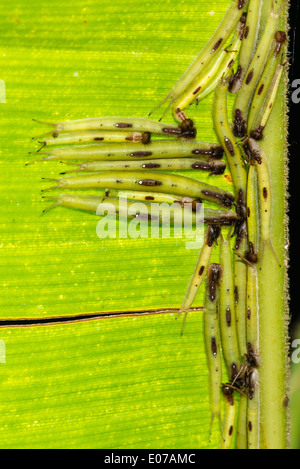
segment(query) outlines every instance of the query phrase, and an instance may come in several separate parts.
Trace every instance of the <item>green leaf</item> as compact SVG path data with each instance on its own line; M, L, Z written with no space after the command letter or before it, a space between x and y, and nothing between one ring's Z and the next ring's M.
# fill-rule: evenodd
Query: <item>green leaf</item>
M123 311L127 312L180 307L198 255L197 250L187 250L185 239L99 239L96 234L97 217L85 213L58 208L42 216L46 204L41 197L41 190L49 186L40 178L55 177L63 170L60 163L46 162L24 167L33 157L27 154L39 147L31 138L50 129L33 122L33 118L50 122L100 116L125 116L146 117L151 109L165 96L215 30L230 4L229 0L204 2L167 0L150 2L133 0L41 1L12 0L0 13L0 75L6 86L6 104L0 104L0 170L1 230L0 253L0 320L59 318L87 313ZM210 418L207 369L202 332L202 312L190 313L184 336L180 336L181 322L175 321L176 313L100 319L79 322L18 327L8 325L0 330L0 339L5 346L5 363L0 362L0 423L2 448L218 448L219 434L217 421L210 441L209 436ZM209 96L198 106L191 106L189 116L195 120L200 140L216 142L211 113L213 96ZM266 146L275 140L273 156L284 152L284 127L277 133L278 122L283 122L283 86L271 124L274 130L267 135ZM279 231L277 244L282 250L284 205L283 201L284 187L282 183L276 196L280 207L276 213ZM231 190L228 174L210 177L192 173L186 174ZM283 159L275 170L278 179L282 181ZM203 305L203 288L199 293L196 306ZM170 111L164 120L174 123ZM211 262L219 260L216 249Z

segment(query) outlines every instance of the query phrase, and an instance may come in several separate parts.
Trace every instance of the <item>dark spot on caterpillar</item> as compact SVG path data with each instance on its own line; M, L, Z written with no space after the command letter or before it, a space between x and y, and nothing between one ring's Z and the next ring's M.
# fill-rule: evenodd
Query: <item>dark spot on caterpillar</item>
M201 199L197 199L193 201L192 202L192 210L193 212L197 212L197 208L199 204L202 204L202 200Z
M262 95L261 94L263 91L265 86L266 85L262 84L259 89L258 91L258 95Z
M226 311L226 322L228 327L231 327L232 318L230 308L227 308Z
M123 181L121 180L117 180L114 182L119 183L123 183Z
M145 196L145 200L155 200L155 197L151 196Z
M161 165L156 163L146 163L141 166L144 168L152 169L161 167Z
M210 226L208 228L207 235L206 244L210 247L216 242L220 234L220 227Z
M194 149L193 151L192 149L192 154L199 155L211 155L212 152L211 149Z
M272 102L269 106L269 109L272 109L273 105L273 104Z
M197 87L197 89L192 93L195 95L201 90L201 86Z
M249 431L251 432L253 428L252 426L252 422L250 421L249 420L248 427Z
M235 61L234 60L233 58L228 65L229 70L233 65Z
M226 384L225 383L222 387L222 391L224 395L228 397L228 396L232 396L232 395L234 391L230 383Z
M181 130L181 136L184 137L186 138L184 139L193 139L195 138L197 134L197 130L192 119L186 118L188 119L183 120L180 126L179 127Z
M225 139L224 139L226 147L230 154L233 156L235 155L234 147L233 144L229 138L225 137Z
M52 133L52 137L54 138L57 138L59 134L57 131L55 131Z
M268 192L266 187L264 187L263 190L263 196L266 201L268 197Z
M224 150L222 146L214 146L216 147L211 147L211 156L216 159L222 159L222 158L224 154Z
M238 9L240 10L244 7L246 0L239 0L238 5Z
M242 16L240 22L241 20L241 25L239 31L239 37L241 41L242 41L244 37L245 30L247 18L247 16L245 12Z
M170 135L178 135L180 136L182 132L181 131L180 127L176 128L164 128L163 127L162 132L166 133Z
M242 220L237 222L235 226L235 229L234 234L236 234L235 250L238 250L240 247L242 240L246 238L247 236L247 224L245 220L244 219Z
M225 161L223 165L218 165L212 164L211 167L210 175L219 175L223 174L226 168L226 164Z
M204 272L205 266L201 266L200 270L199 271L199 276L202 276L203 272Z
M211 165L207 162L196 162L198 163L193 163L191 166L192 169L197 170L203 170L207 171L211 169Z
M204 223L207 224L222 226L230 226L236 222L236 216L231 216L233 217L215 217L217 218L211 217L204 217Z
M248 219L250 217L251 213L250 209L251 208L247 207L247 213Z
M235 302L237 305L239 298L238 288L236 285L234 291Z
M241 189L240 188L238 192L237 203L237 207L236 209L238 214L240 218L245 219L246 217L246 211L245 196L244 191Z
M95 136L94 141L102 141L105 139L102 137L96 137Z
M215 51L219 48L223 41L223 38L220 38L216 43L212 49L212 51Z
M259 361L257 358L257 354L256 356L255 351L253 345L250 343L247 344L248 352L247 359L249 363L252 368L258 368L260 365Z
M133 126L132 124L124 123L117 123L116 122L115 127L120 128L132 128Z
M280 43L284 43L286 41L287 37L286 33L283 31L277 31L275 35L275 40Z
M254 146L252 143L250 145L251 140L247 141L249 142L244 143L243 148L249 159L249 163L252 164L254 159L258 164L262 164L262 159L260 153Z
M152 152L142 151L135 151L137 152L132 152L130 155L130 156L135 157L144 157L151 156L152 154Z
M212 354L215 356L217 356L217 345L216 340L217 339L213 338L211 340L211 346Z
M159 186L164 184L162 182L158 180L148 179L142 179L144 180L139 180L138 183L139 185L148 186Z
M183 131L186 131L192 129L194 126L193 120L192 120L188 118L184 120L183 120L180 126Z
M247 313L247 319L250 320L251 318L251 310L248 306Z
M150 143L151 137L151 133L149 132L144 132L142 135L142 140L141 138L142 143L146 145Z
M246 254L246 258L249 262L253 264L257 263L258 259L258 257L255 251L254 246L252 242L249 242L249 250Z
M209 297L212 303L216 300L216 290L218 285L219 287L219 283L223 270L222 266L219 264L211 264L208 268L207 279L208 277L208 283L207 283L209 291Z
M252 69L247 76L246 80L246 84L249 85L251 82L254 75L254 69Z
M213 199L218 203L222 203L220 204L226 207L231 208L234 201L234 196L228 193L221 193L221 194L208 190L202 190L201 192L203 195Z
M245 120L240 109L236 109L234 117L234 124L233 131L235 136L240 138L244 137L247 133L247 125Z
M236 364L234 363L232 363L231 368L231 376L232 380L235 380L238 374L238 368Z
M132 135L130 136L125 137L125 140L128 141L132 141L133 140L133 136Z
M230 426L228 434L229 434L230 437L233 433L233 426Z
M197 134L197 130L194 126L194 128L189 130L185 132L182 132L181 136L185 138L187 141L187 139L190 140L194 140L196 138Z
M283 401L283 407L286 408L288 407L289 403L289 397L287 396L286 395Z
M222 385L222 392L223 394L227 399L230 405L232 406L234 405L234 401L233 397L234 391L233 387L231 383L227 383L227 384Z
M236 72L231 78L229 82L228 90L231 94L233 91L233 89L236 83L242 80L243 70L241 66L239 64Z
M245 29L244 37L246 40L249 34L249 30L250 31L249 25L247 25Z

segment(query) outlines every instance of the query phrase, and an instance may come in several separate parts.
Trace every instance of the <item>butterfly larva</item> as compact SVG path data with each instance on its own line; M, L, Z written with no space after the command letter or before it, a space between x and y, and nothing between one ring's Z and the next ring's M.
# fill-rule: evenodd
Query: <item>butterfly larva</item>
M247 271L247 267L243 260L237 255L244 255L248 245L247 239L248 238L244 237L240 245L239 249L235 251L236 255L234 259L234 289L235 311L237 327L238 342L240 354L244 354L247 350L246 331L246 287Z
M250 164L252 164L256 167L258 185L260 232L260 246L259 250L260 262L262 261L265 245L269 246L278 264L280 265L271 241L271 235L270 231L271 225L271 214L272 204L270 174L268 162L265 154L259 145L258 142L251 138L248 138L244 145L244 148L250 159Z
M206 287L203 314L204 322L204 333L206 353L209 373L210 405L212 415L211 419L210 434L212 431L215 415L219 418L220 425L222 429L221 414L221 406L222 398L221 394L222 376L222 360L220 342L220 336L218 310L219 290L219 284L222 273L222 266L218 264L212 264L208 266L207 271Z
M223 427L223 434L221 438L220 445L220 449L230 449L231 445L233 441L235 427L236 423L237 407L233 394L233 392L228 395L224 390L224 386L222 389L223 391L225 406L225 417Z
M54 131L51 136L47 138L43 141L38 143L42 143L43 147L48 146L71 144L82 143L89 143L100 142L104 143L110 142L114 143L121 142L140 142L146 145L150 143L151 135L149 132L127 132L96 130L82 130L84 131L65 132L67 133L56 134Z
M102 203L106 203L112 211L113 215L117 215L118 218L127 219L131 219L138 218L142 220L149 221L153 220L162 223L182 223L183 220L191 225L196 226L197 218L194 210L184 211L186 204L191 204L188 202L178 203L178 200L172 201L170 200L166 203L170 204L170 210L165 212L162 209L166 207L159 206L159 210L151 211L154 203L166 204L165 200L159 198L154 201L146 199L143 204L135 204L136 199L128 199L126 194L126 200L123 192L112 195L119 197L108 196L107 191L101 196L80 195L68 194L61 194L57 196L45 197L45 199L49 199L55 201L52 205L46 208L44 212L48 211L59 206L90 212L96 214L99 207ZM236 214L233 212L226 212L219 210L204 208L203 221L206 224L220 226L234 224L236 220ZM133 203L138 212L133 212L130 208Z
M143 201L151 203L167 203L171 204L173 203L177 203L181 205L202 202L196 198L182 196L182 197L171 194L155 192L143 191L136 191L108 189L105 192L107 197L120 198L127 198L128 200L139 201Z
M236 195L237 211L242 221L236 225L236 231L237 237L235 247L238 255L241 251L243 255L247 245L247 227L244 221L246 213L245 199L246 195L247 174L244 162L239 147L233 134L228 120L227 109L227 98L228 82L226 79L222 79L215 93L213 115L214 125L218 138L224 149ZM238 258L234 258L234 305L238 336L238 342L241 353L246 353L246 321L245 317L246 295L246 266Z
M249 380L251 389L251 394L248 400L247 417L247 433L248 449L260 449L260 430L259 415L260 411L259 400L259 372L255 369L250 372Z
M199 96L201 93L205 93L206 88L214 81L215 85L224 74L229 72L234 64L239 52L243 35L244 22L241 22L232 40L232 42L217 58L207 70L207 67L204 71L187 89L174 103L173 110L174 115L179 122L188 119L183 110L188 106L194 102L199 100Z
M275 38L274 44L269 55L264 71L256 89L251 105L248 122L248 127L250 136L258 140L262 139L265 126L273 107L269 105L274 101L278 88L283 68L282 57L282 47L287 38L286 33L285 32L277 31Z
M240 355L238 343L236 321L235 311L234 292L233 264L232 261L232 250L230 244L230 232L227 239L224 238L221 232L220 241L220 263L223 267L223 273L220 284L220 290L219 313L221 334L223 354L229 377L233 379L237 375L240 365Z
M250 165L248 176L247 199L247 209L248 231L250 249L246 257L249 263L247 269L247 305L246 309L247 313L247 351L249 348L255 352L253 353L258 353L258 294L257 296L258 289L256 268L255 266L258 259L257 255L258 241L258 220L256 206L256 189L257 181L255 168Z
M274 39L278 21L283 7L283 3L276 13L274 10L274 4L273 2L266 26L265 27L256 51L246 73L241 87L237 95L237 96L234 108L234 125L233 130L236 137L244 137L247 133L247 118L252 96L257 85L259 79L263 71L265 64L273 39Z
M56 197L45 197L55 200L53 204L45 209L44 212L48 211L55 207L60 206L99 214L100 207L102 205L104 209L108 211L108 214L124 220L129 220L138 219L145 222L155 221L161 224L164 223L170 223L174 226L182 223L183 215L183 207L180 205L175 203L171 206L171 210L164 211L162 206L160 211L156 211L154 212L151 210L152 206L150 203L137 204L133 201L127 200L120 198L107 197L106 195L100 196L61 194ZM186 223L190 223L192 225L196 225L196 215L192 210L184 214ZM208 216L212 216L211 211Z
M192 206L192 211L196 212L198 204L202 203L199 199L188 197L180 197L169 194L158 193L154 192L127 191L107 189L105 192L108 202L112 196L112 198L125 198L131 201L140 201L148 203L158 203L179 204L181 207ZM203 220L205 224L221 226L232 226L237 222L238 218L236 213L231 211L219 209L213 209L205 207L204 210L204 216Z
M261 115L257 122L254 125L254 130L250 132L252 137L258 140L263 139L263 133L273 109L276 97L280 83L284 68L285 63L280 63L277 68L275 73L274 78L270 86L268 95L267 96L265 102L263 106Z
M249 347L256 353L258 353L258 299L257 290L258 286L257 279L257 275L255 266L251 267L248 267L247 272L247 333L247 337L248 349Z
M163 135L178 138L194 139L196 135L196 130L191 120L188 127L171 124L167 124L149 119L141 118L108 117L97 117L95 118L89 118L70 121L64 121L57 123L52 123L44 122L33 119L36 122L54 127L54 131L48 133L57 136L61 134L59 133L98 130L127 132L147 132L151 134Z
M198 93L196 100L196 105L205 98L215 90L219 84L222 77L228 75L228 72L232 71L232 69L237 59L237 50L232 47L234 46L229 46L231 50L227 52L217 73L207 86L203 90Z
M184 313L184 318L182 326L182 334L183 332L188 313L195 299L201 285L205 277L206 271L209 264L212 252L214 245L217 241L220 231L219 227L208 226L206 230L204 243L202 247L192 276L179 313L178 316L182 313Z
M236 427L236 449L240 450L244 449L248 449L247 423L248 400L248 399L247 395L245 395L241 394L238 409L238 414Z
M244 30L243 39L240 52L238 69L233 79L230 83L230 93L236 93L240 89L244 76L253 57L254 52L256 47L257 37L259 29L261 12L262 4L262 0L250 0L247 12L246 24Z
M257 204L257 176L255 167L251 164L248 171L247 188L247 219L248 233L249 243L252 247L249 252L247 258L248 261L253 264L256 264L257 260L258 242L258 224L259 212Z
M259 449L259 392L257 371L256 368L259 364L258 356L259 352L259 339L258 334L259 328L258 319L258 289L257 274L255 265L257 261L258 237L258 221L256 203L256 192L257 181L255 168L250 166L248 175L247 196L247 209L248 227L249 243L250 249L247 255L247 259L249 263L247 267L247 339L248 357L254 357L254 362L255 368L250 370L250 388L247 413L247 437L249 449Z
M216 158L222 158L223 154L223 149L218 145L205 142L185 142L170 140L157 140L146 146L141 143L117 143L81 145L76 145L68 147L64 147L52 148L47 151L42 151L40 155L48 154L35 161L57 160L62 161L76 160L83 161L123 160L134 160L164 158L193 157L206 156Z
M206 156L195 158L185 158L163 159L148 160L128 161L94 161L81 163L78 168L60 174L66 174L72 172L80 172L111 171L119 170L130 171L139 170L180 171L193 170L208 171L212 175L219 175L224 173L227 164L222 160L218 159L214 159Z
M146 189L149 191L160 192L199 198L205 200L230 208L234 200L233 195L219 188L187 177L165 173L157 173L138 171L114 171L110 172L106 171L96 173L92 173L78 176L70 176L59 179L47 178L43 179L57 182L57 185L45 190L64 189L104 189L109 188L116 189L135 190Z
M230 402L233 396L235 390L241 394L241 397L247 399L247 417L246 421L247 441L247 445L248 449L259 449L259 434L260 430L259 415L259 374L257 369L259 366L259 359L250 346L248 352L244 357L244 361L240 370L236 378L230 383L228 383L222 387L223 392ZM245 436L243 436L243 445L245 442Z
M155 107L150 113L149 116L164 103L170 99L170 103L166 110L172 105L175 101L189 86L200 74L205 68L222 49L222 48L238 23L241 17L247 0L234 0L215 33L198 55L194 61L174 86L168 96Z
M213 115L214 127L220 143L224 150L229 168L236 195L238 194L241 189L246 194L246 187L247 175L245 166L239 147L236 142L235 136L233 134L228 120L227 109L228 80L222 79L215 93Z
M248 249L248 239L246 213L246 195L243 190L239 190L237 198L236 209L240 220L236 225L235 229L236 237L234 249L235 251L234 264L234 290L235 310L237 327L239 350L241 355L247 352L246 337L246 317L245 313L246 309L246 290L247 268L246 264L244 260L245 253Z
M224 50L220 55L215 58L210 65L208 70L206 69L200 75L174 103L173 108L173 113L175 118L181 123L187 120L187 115L183 112L185 108L194 102L198 100L198 95L207 88L210 84L213 78L220 68L225 52Z

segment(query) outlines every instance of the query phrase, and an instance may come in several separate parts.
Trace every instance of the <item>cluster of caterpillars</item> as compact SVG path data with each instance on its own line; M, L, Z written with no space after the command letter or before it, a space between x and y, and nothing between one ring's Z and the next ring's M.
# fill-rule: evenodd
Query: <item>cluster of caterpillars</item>
M221 429L220 448L230 448L236 432L236 449L259 448L259 356L256 264L262 261L265 245L269 246L276 257L271 241L271 184L267 157L260 146L275 100L285 64L286 33L277 29L283 4L279 7L272 3L267 22L259 39L258 34L262 7L266 8L264 0L234 0L217 30L164 100L145 118L93 118L49 124L54 128L43 140L39 161L56 160L77 166L71 171L78 174L55 179L56 185L46 190L61 189L101 189L105 191L103 196L63 194L51 198L55 200L49 209L59 205L96 213L99 203L106 198L114 205L119 216L129 218L128 213L122 213L118 207L118 197L125 195L129 200L149 202L175 203L183 209L187 203L195 207L198 202L209 201L219 207L204 210L204 221L207 225L204 243L179 313L185 314L182 329L202 283L206 282L204 309L204 332L209 374L212 429L215 415L219 417ZM200 101L214 91L213 123L219 142L213 144L197 140L197 130L193 122L187 115L187 106ZM207 171L212 175L222 175L227 166L230 172L234 193L229 193L218 187L192 178L174 174L174 171ZM148 117L168 100L168 105L163 116L171 106L178 124L166 124ZM232 123L228 120L227 93L236 94ZM219 246L220 259L218 264L209 263L215 244ZM226 365L227 382L223 383L222 362ZM139 214L142 219L151 220L148 210ZM229 226L233 227L225 237L224 229ZM234 236L234 256L230 243ZM225 405L225 418L220 416Z

